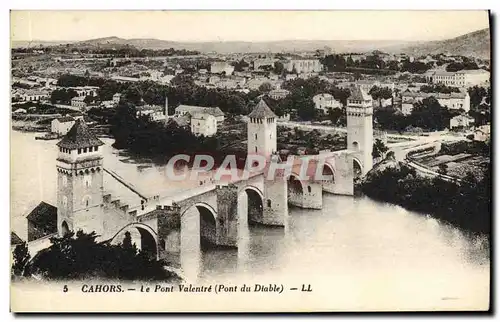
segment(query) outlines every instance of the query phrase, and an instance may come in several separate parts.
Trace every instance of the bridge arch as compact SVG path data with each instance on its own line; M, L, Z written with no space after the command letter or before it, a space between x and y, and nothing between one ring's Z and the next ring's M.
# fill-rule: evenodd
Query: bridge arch
M331 181L330 179L329 182L334 183L335 183L335 171L332 165L328 163L324 163L322 171L323 176L327 176L331 177Z
M252 224L263 222L263 217L264 197L262 191L256 187L251 185L247 185L240 189L240 191L238 194L238 199L241 193L245 193L247 200L247 223Z
M145 253L149 256L153 258L158 258L158 236L156 231L151 227L143 223L138 222L134 222L127 225L117 232L111 240L111 244L122 244L128 231L130 235L132 244L135 244L140 251Z
M362 176L363 168L361 161L357 158L353 157L353 175L354 179L360 178Z
M302 200L305 188L303 183L300 179L298 175L294 173L293 173L288 176L286 181L287 183L287 195L288 203L291 204L296 204L300 203L299 200Z
M193 204L188 207L182 212L181 217L187 212L193 208L193 207L197 209L199 216L199 230L200 244L202 248L207 248L212 247L217 244L217 213L215 209L210 205L206 203L202 202L198 202Z

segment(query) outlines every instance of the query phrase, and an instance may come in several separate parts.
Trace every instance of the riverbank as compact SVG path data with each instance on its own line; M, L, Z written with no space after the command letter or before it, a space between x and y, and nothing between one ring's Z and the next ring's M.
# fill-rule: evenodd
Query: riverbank
M491 190L490 170L486 170L481 180L477 180L472 176L465 177L462 183L446 180L437 177L429 178L418 175L416 171L404 163L386 159L371 170L360 184L361 191L367 196L375 200L387 202L424 214L428 214L434 218L457 227L470 234L485 234L489 239L491 216Z

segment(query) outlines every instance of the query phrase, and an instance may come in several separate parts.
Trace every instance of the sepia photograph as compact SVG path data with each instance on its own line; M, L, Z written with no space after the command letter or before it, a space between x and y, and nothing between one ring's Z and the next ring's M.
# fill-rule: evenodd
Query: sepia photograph
M10 312L237 312L242 313L361 312L487 312L491 310L491 130L492 122L491 76L492 16L488 10L381 11L325 10L318 11L34 10L10 10L10 262Z

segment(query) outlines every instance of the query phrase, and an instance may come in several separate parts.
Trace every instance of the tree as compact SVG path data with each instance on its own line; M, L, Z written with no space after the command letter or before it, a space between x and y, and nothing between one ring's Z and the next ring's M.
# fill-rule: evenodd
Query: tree
M92 103L94 100L95 102L95 97L91 95L87 95L84 99L84 102L88 105Z
M389 149L384 143L383 141L377 138L373 145L372 156L374 158L379 158L383 156Z
M329 108L328 111L328 118L332 123L333 124L337 124L337 123L344 114L344 111L341 109L337 108L333 109L334 108Z
M438 173L442 175L447 175L448 169L448 165L444 163L441 164L439 164L438 169L439 167L438 172Z
M274 73L278 75L280 75L282 74L284 70L284 66L282 62L278 61L277 60L274 64Z
M479 106L482 101L484 97L488 97L488 93L486 89L483 87L477 86L471 87L468 90L468 91L470 98L470 102L472 107L476 107Z
M38 253L31 262L32 268L31 273L39 275L47 279L71 279L94 278L137 280L166 280L179 279L176 275L164 269L165 262L156 260L156 256L145 250L136 251L132 248L125 248L121 245L112 245L105 243L100 243L96 241L97 236L95 232L89 233L78 231L77 233L71 232L62 237L54 237L50 238L52 245Z
M272 85L270 83L266 82L262 83L259 87L259 91L262 93L266 93L272 90Z
M372 96L373 99L376 100L380 102L381 99L387 99L391 98L393 94L391 89L387 87L379 87L375 85L370 90L368 94Z
M12 276L29 276L29 264L30 256L26 241L22 243L16 246L14 250L13 257L14 261L12 267Z
M450 121L451 115L447 108L440 105L436 98L432 96L422 100L422 102L415 104L411 114L408 118L413 126L419 127L424 129L433 130L442 130L448 126Z

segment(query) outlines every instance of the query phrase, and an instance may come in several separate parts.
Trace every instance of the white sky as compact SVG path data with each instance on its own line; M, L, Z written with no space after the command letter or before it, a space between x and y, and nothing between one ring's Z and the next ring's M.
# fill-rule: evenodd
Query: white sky
M261 41L301 39L320 40L434 40L451 38L473 31L489 27L487 11L371 11L365 11L11 11L11 40L82 40L112 36L123 38L153 38L177 41L229 41L234 40Z

